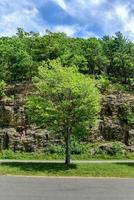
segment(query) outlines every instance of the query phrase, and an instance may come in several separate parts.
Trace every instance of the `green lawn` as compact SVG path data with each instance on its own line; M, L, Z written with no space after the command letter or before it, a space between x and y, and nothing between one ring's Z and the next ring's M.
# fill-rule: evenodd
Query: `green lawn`
M63 164L55 164L57 163L52 164L48 163L44 164L40 164L34 163L35 164L17 163L9 163L5 164L1 164L0 167L0 175L14 175L41 176L77 176L96 177L127 177L134 178L134 164L87 164L73 164L68 167Z

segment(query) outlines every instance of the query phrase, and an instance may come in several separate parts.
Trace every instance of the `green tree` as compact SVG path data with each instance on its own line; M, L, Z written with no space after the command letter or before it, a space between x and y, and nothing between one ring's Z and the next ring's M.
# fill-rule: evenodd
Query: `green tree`
M105 36L103 39L103 45L105 54L109 60L109 64L107 67L107 73L109 76L111 75L117 78L123 82L126 83L128 83L129 78L133 77L134 75L134 45L123 36L122 33L118 32L113 37Z
M105 69L108 62L108 60L104 53L101 42L99 39L93 38L89 38L91 39L85 40L84 48L83 49L84 55L88 62L88 73L93 74L100 74L101 72L105 72Z
M87 70L87 65L88 63L86 59L83 55L80 55L74 54L70 52L66 52L60 57L61 59L61 61L64 67L75 66L78 68L79 72L86 72Z
M43 65L45 66L39 68L39 72L38 76L34 80L35 86L37 91L38 91L36 96L29 97L26 104L27 112L32 122L35 122L43 127L51 130L64 136L65 141L66 157L65 162L67 165L70 164L70 136L73 134L77 134L77 130L83 129L85 134L89 132L90 128L93 126L97 119L98 113L100 110L100 96L98 91L95 87L93 81L88 77L86 77L78 72L76 68L63 68L58 60L54 60L49 63Z
M21 40L20 38L6 38L6 39L1 41L0 44L0 78L8 82L17 81L29 80L31 78L32 74L32 65L33 63L32 58L28 53L25 45Z
M19 38L23 38L31 35L31 31L30 33L25 31L23 28L19 27L17 29L17 33L16 34Z

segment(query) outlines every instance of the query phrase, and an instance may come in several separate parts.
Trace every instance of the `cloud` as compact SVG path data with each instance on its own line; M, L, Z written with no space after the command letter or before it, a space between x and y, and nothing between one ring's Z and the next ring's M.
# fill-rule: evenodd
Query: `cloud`
M39 12L35 3L31 0L29 1L25 0L21 1L17 0L12 0L12 3L7 0L1 0L0 5L0 11L1 15L0 22L0 35L12 35L16 33L16 32L17 27L22 27L29 31L32 29L33 30L37 31L41 29L41 26L39 20L38 22Z
M100 6L101 6L105 3L107 3L107 0L88 0L90 1L84 0L71 0L67 1L63 0L51 0L53 1L59 5L63 10L72 16L79 20L86 19L88 19L88 17L93 15L94 16L99 11Z
M52 0L59 5L62 9L67 10L67 5L65 1L63 0Z
M70 25L57 25L58 26L54 26L52 29L51 27L51 31L56 32L63 32L67 34L69 36L74 36L80 29L80 27L76 25L68 26Z
M42 33L45 33L45 29L48 29L52 31L59 31L67 33L69 36L88 37L92 36L101 37L104 35L111 35L118 31L120 31L128 37L134 41L134 11L133 0L114 0L110 1L108 0L25 0L21 1L19 0L12 0L12 2L8 0L0 0L0 11L1 15L0 22L0 35L10 35L15 34L17 27L23 27L26 31L30 31L30 30Z
M125 4L127 5L119 5L115 8L115 12L118 18L119 20L120 18L120 22L122 27L123 32L127 33L130 37L134 37L134 16L131 12L131 10L129 6L130 5Z
M76 21L80 26L82 28L86 26L88 30L87 35L91 33L93 33L93 35L98 35L98 36L102 35L106 35L110 34L111 35L118 31L119 31L123 32L126 36L132 39L134 39L134 9L132 5L133 1L131 0L126 1L124 0L115 0L111 1L105 0L88 0L90 1L84 0L71 0L67 1L63 0L52 0L56 3L67 13L73 17L74 17ZM85 31L85 29L84 28L83 35Z

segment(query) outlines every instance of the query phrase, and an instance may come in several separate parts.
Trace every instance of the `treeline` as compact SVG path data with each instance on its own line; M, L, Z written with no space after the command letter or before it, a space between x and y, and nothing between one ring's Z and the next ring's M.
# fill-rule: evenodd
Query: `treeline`
M106 75L109 79L123 83L129 83L134 76L134 44L123 36L122 33L118 32L113 36L106 36L101 39L95 38L90 38L86 39L82 38L71 38L63 33L54 33L47 31L47 35L41 36L36 33L32 32L26 33L22 28L18 28L16 35L11 37L0 37L0 79L8 83L13 83L18 81L31 80L33 76L37 73L38 66L45 66L44 62L48 62L51 60L59 59L63 67L76 66L81 73L93 75Z

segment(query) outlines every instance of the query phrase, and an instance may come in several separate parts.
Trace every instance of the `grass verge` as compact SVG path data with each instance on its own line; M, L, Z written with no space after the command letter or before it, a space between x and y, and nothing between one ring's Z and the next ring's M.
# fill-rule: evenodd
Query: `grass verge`
M5 159L22 160L64 160L65 156L64 154L60 153L49 153L33 152L29 153L23 152L14 152L10 150L6 150L1 152L0 153L0 159ZM72 160L134 160L134 153L129 153L121 155L119 154L111 156L112 155L102 154L96 155L92 155L89 153L83 153L81 154L72 154L71 157Z
M68 167L63 164L55 163L49 163L41 164L34 163L30 164L24 163L8 163L4 164L0 164L0 175L17 175L36 176L76 176L95 177L115 177L134 178L134 165L133 163L125 164L126 163L118 164L73 164Z

